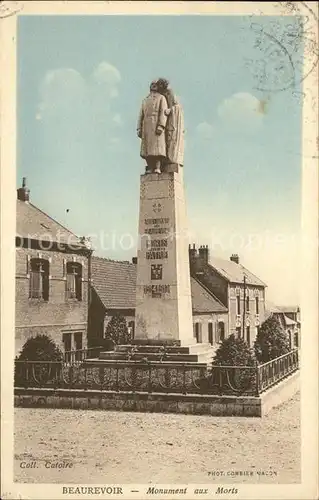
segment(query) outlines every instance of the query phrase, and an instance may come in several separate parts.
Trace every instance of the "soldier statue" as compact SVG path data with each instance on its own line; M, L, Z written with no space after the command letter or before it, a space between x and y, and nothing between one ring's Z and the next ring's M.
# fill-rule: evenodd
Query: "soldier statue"
M178 171L178 167L183 165L184 155L184 120L182 108L166 79L161 78L151 83L149 95L143 100L139 116L137 130L138 137L141 139L141 149L140 154L147 162L146 173L160 173L168 170L168 166L174 171Z

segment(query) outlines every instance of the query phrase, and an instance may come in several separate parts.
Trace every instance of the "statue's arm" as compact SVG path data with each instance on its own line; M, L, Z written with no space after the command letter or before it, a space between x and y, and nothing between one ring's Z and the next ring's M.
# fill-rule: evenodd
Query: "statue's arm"
M161 98L159 106L159 111L157 127L160 128L165 129L167 118L166 112L168 109L168 107L166 99L164 96L161 96Z
M138 119L137 126L137 134L140 139L142 136L142 130L144 115L144 110L142 105L141 107Z

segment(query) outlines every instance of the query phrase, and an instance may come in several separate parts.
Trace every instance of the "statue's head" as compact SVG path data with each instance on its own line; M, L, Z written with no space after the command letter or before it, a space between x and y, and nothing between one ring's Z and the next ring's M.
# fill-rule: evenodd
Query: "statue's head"
M167 79L163 78L159 78L157 81L157 85L158 91L159 92L162 94L166 94L166 93L169 88L169 82Z
M153 80L150 85L150 91L153 92L158 92L158 88L157 81L155 80Z

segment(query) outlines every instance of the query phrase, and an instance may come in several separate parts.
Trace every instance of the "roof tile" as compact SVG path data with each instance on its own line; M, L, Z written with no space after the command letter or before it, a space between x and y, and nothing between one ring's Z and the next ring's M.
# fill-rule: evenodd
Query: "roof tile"
M267 285L242 265L232 261L215 257L211 257L208 264L212 267L228 281L232 283L240 283L242 284L244 280L244 276L246 276L246 282L248 285L252 285L265 287Z
M17 200L17 219L16 228L17 236L32 239L36 239L42 241L50 241L73 244L82 245L80 238L31 203Z

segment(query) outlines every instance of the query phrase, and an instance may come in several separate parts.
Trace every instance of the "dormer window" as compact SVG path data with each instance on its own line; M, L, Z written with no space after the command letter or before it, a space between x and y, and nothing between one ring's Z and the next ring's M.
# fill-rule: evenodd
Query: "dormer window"
M49 261L44 259L38 258L34 258L30 260L30 290L29 295L31 299L42 299L48 302L49 298Z
M82 266L80 263L72 262L68 262L66 268L67 272L66 281L66 297L69 299L75 299L81 301L82 299Z

